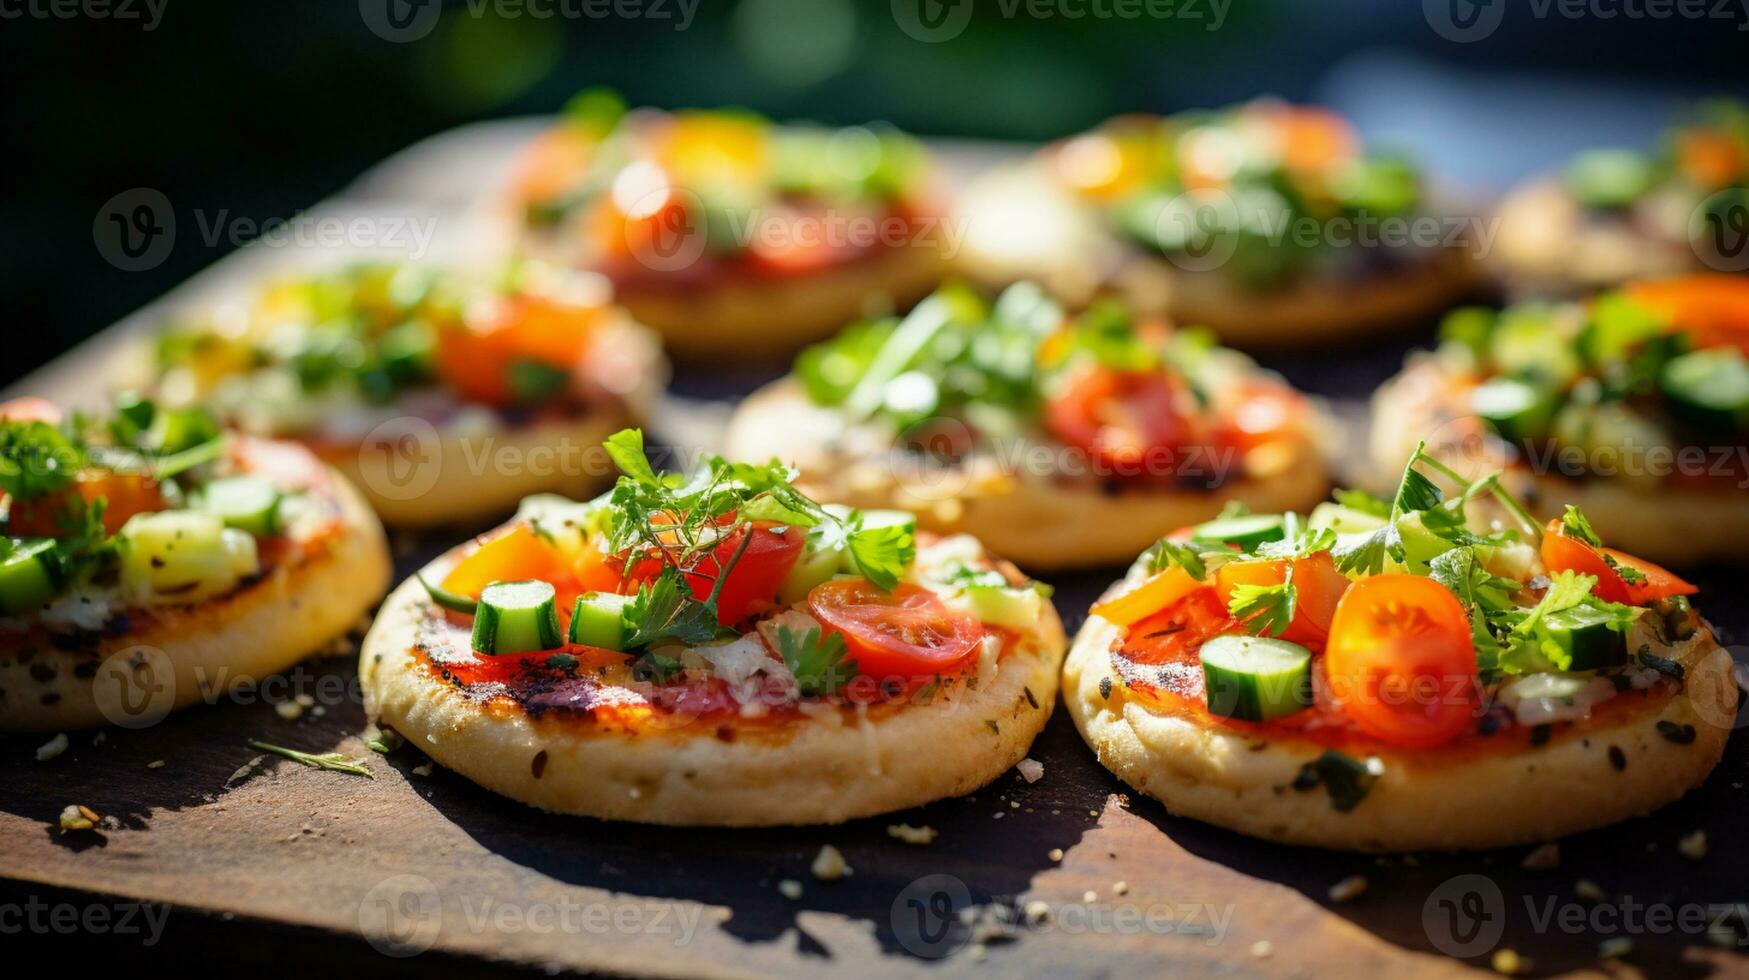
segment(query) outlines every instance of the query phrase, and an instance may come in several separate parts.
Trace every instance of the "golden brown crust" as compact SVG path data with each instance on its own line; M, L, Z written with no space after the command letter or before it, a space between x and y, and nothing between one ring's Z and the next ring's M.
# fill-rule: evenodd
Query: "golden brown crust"
M1364 799L1348 813L1336 810L1323 790L1292 788L1301 767L1323 753L1323 745L1287 732L1265 738L1150 709L1145 701L1132 697L1112 668L1110 650L1120 631L1099 617L1090 617L1075 641L1064 670L1064 698L1071 717L1103 765L1136 789L1163 802L1170 811L1275 842L1360 851L1479 849L1548 840L1648 813L1676 799L1705 780L1722 755L1738 703L1731 658L1703 627L1690 642L1660 652L1685 665L1686 681L1677 694L1609 715L1605 724L1555 733L1544 745L1519 751L1402 753L1381 744L1376 755L1383 769ZM1685 744L1663 736L1658 723L1693 726L1697 737Z
M1675 483L1655 475L1572 479L1560 473L1539 473L1514 462L1515 454L1488 433L1486 425L1463 406L1453 392L1457 381L1431 356L1419 356L1374 394L1369 445L1373 482L1383 485L1396 479L1419 441L1427 442L1427 453L1470 479L1505 469L1507 485L1541 521L1560 517L1568 503L1581 509L1604 540L1623 551L1663 564L1682 566L1710 561L1743 563L1749 555L1749 507L1743 506L1743 488L1733 479L1719 477L1718 485Z
M769 279L727 275L705 286L633 287L619 289L618 298L637 319L660 334L672 355L684 359L728 358L737 361L766 359L787 354L876 309L906 308L936 287L949 270L941 248L919 243L883 249L816 273Z
M391 564L381 524L351 486L336 477L332 483L341 507L341 527L317 555L272 567L263 578L226 596L194 605L156 610L131 629L73 642L7 645L0 652L0 730L53 731L113 724L138 728L157 722L169 711L205 700L219 700L228 692L281 671L323 649L356 626L390 585Z
M1176 323L1209 327L1227 344L1246 349L1309 347L1399 330L1446 308L1479 285L1482 270L1469 249L1442 249L1429 259L1352 283L1313 278L1283 289L1260 293L1241 290L1224 270L1192 271L1117 240L1087 206L1072 199L1036 163L995 173L967 192L961 218L969 231L959 264L969 276L994 287L1026 278L1039 279L1071 305L1084 305L1100 294L1115 293L1138 313L1166 315ZM1037 228L1052 228L1052 234L1028 233Z
M479 702L435 675L416 648L421 627L432 613L422 587L412 579L389 596L361 651L360 672L368 715L407 737L438 762L496 792L548 811L657 824L693 826L762 826L828 824L901 809L975 790L1020 761L1052 711L1065 640L1051 607L1036 633L1023 636L974 688L963 684L925 703L912 703L887 712L841 707L784 721L779 737L724 737L716 723L668 717L629 731L560 714L532 715L516 703Z
M1690 247L1650 237L1623 217L1593 213L1578 203L1557 178L1541 178L1511 192L1494 211L1498 236L1488 264L1506 283L1514 297L1531 298L1579 297L1637 279L1659 278L1707 269Z
M748 459L780 458L799 468L798 487L816 499L864 508L893 508L917 512L921 527L944 534L965 533L977 538L993 551L1030 570L1056 570L1126 563L1168 531L1214 518L1229 501L1243 502L1257 512L1304 511L1322 499L1330 486L1322 457L1310 433L1297 443L1284 444L1263 471L1225 482L1218 490L1140 490L1113 495L1091 482L1059 482L1043 476L1012 472L902 471L890 458L841 452L832 445L830 412L811 406L794 381L786 379L755 392L738 407L725 438L730 457Z

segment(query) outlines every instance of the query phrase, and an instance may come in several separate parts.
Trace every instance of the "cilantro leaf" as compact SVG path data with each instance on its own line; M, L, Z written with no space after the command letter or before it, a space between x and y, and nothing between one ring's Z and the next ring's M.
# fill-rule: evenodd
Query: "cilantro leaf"
M658 487L663 484L652 467L647 455L642 431L637 429L625 429L614 434L604 441L603 445L610 458L626 477L641 485L648 487Z
M1293 584L1291 568L1284 582L1268 585L1239 584L1233 589L1228 605L1230 613L1254 634L1279 636L1284 633L1292 622L1297 608L1297 587Z
M824 635L817 626L799 635L788 627L780 625L776 631L779 656L797 680L799 690L804 697L833 694L856 676L859 667L855 661L846 661L847 648L842 636L836 633Z
M1602 555L1605 564L1612 570L1628 585L1635 585L1644 582L1647 578L1646 574L1638 569L1620 562L1612 555L1606 553Z
M1588 519L1578 507L1568 504L1561 522L1564 535L1581 541L1594 547L1601 547L1602 543Z
M1181 568L1193 578L1200 581L1207 576L1207 566L1197 549L1162 538L1149 548L1144 557L1147 563L1147 569L1150 574L1156 574L1175 566Z
M854 528L848 531L845 538L848 553L857 572L884 591L889 591L896 587L899 578L915 559L915 539L912 529L904 524L870 528L860 526L861 514L853 512Z
M1334 499L1343 506L1358 512L1379 517L1390 517L1391 503L1365 491L1356 489L1337 489L1333 495Z
M0 489L16 500L29 500L54 494L69 485L77 471L86 461L86 454L78 445L57 427L41 421L0 420Z
M654 581L641 584L638 593L626 607L624 617L630 632L626 645L631 648L644 647L661 640L670 640L689 645L696 645L718 638L721 630L717 622L715 598L701 602L694 597L677 569L667 565Z
M1290 560L1304 558L1321 552L1333 550L1338 541L1338 536L1333 529L1325 528L1317 530L1308 529L1292 534L1280 541L1266 542L1258 546L1254 553L1260 556Z

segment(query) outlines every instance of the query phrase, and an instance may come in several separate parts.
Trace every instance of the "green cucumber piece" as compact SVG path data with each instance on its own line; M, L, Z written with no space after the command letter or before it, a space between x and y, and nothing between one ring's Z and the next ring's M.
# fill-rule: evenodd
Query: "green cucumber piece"
M625 651L630 634L624 620L624 610L634 597L612 593L590 592L579 596L575 605L569 631L570 643L618 651Z
M1536 385L1509 377L1495 377L1479 385L1471 394L1471 405L1474 412L1483 419L1503 438L1514 443L1538 439L1547 434L1559 405L1559 399L1553 392Z
M965 588L963 593L974 615L986 624L1019 629L1035 626L1041 615L1045 599L1038 590L1029 587L1017 588L1002 586L973 585Z
M1310 666L1311 652L1303 646L1276 638L1226 634L1207 641L1199 652L1204 673L1208 710L1215 715L1256 722L1265 721L1295 713L1311 705Z
M1337 503L1327 501L1317 505L1309 515L1307 526L1314 531L1329 529L1341 534L1371 533L1385 526L1386 519L1377 515L1357 510Z
M269 536L278 533L283 528L279 509L285 495L270 482L258 476L238 476L215 480L205 486L201 495L200 510L220 516L226 525L257 536Z
M1197 525L1191 529L1191 539L1201 543L1237 545L1242 551L1249 552L1264 543L1284 540L1286 532L1284 516L1275 514L1258 514L1216 519Z
M1651 161L1639 152L1623 149L1598 149L1580 153L1573 158L1566 169L1565 178L1569 190L1578 201L1586 206L1604 209L1619 209L1633 203L1648 191L1656 177Z
M1611 628L1609 623L1613 620L1608 614L1585 604L1545 615L1540 625L1546 637L1571 656L1570 671L1595 670L1622 665L1627 662L1626 635Z
M780 604L787 606L803 601L814 588L830 579L839 572L844 559L842 549L821 547L811 534L807 545L778 591L777 599Z
M12 539L10 552L0 563L0 612L11 617L34 612L51 599L58 590L62 580L62 568L54 540L46 538Z
M1672 414L1691 424L1711 431L1726 431L1749 426L1749 363L1740 351L1733 349L1707 349L1678 356L1666 363L1659 377L1660 388L1669 401Z
M499 655L533 652L555 649L562 645L556 610L556 594L553 585L543 581L495 582L484 589L476 611L472 639L473 650L484 654Z
M1510 310L1501 316L1490 338L1490 358L1497 373L1512 377L1535 379L1552 388L1562 388L1577 378L1583 370L1583 364L1574 339L1563 335L1554 310L1542 307L1526 307Z

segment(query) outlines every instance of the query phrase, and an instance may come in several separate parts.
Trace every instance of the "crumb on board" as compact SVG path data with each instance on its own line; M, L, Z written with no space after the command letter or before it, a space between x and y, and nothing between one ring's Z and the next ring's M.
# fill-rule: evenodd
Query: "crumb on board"
M1023 909L1023 914L1027 922L1034 926L1039 926L1049 921L1052 913L1049 904L1041 900L1037 899L1027 902Z
M147 763L146 768L151 769L157 769L165 767L165 760L161 759L157 759Z
M848 865L840 851L834 845L828 844L823 846L811 865L811 871L816 879L829 882L853 875L853 869Z
M1541 845L1528 853L1521 862L1521 867L1527 870L1552 870L1558 867L1560 863L1560 851L1558 843L1550 842Z
M1250 949L1250 953L1253 957L1260 958L1267 958L1273 954L1273 945L1271 941L1267 940L1258 940L1251 945Z
M1362 875L1351 875L1332 885L1328 892L1329 897L1333 902L1342 903L1354 900L1363 894L1367 890L1368 880Z
M95 828L100 818L96 812L83 805L73 804L65 807L59 815L59 826L61 833L66 834L71 832L88 831Z
M35 752L35 759L39 762L50 761L65 752L69 745L68 736L64 733L58 733L47 742L37 748Z
M1615 936L1603 940L1598 946L1598 956L1603 959L1618 959L1628 957L1633 951L1634 945L1631 938L1624 936Z
M792 901L799 900L803 893L803 885L795 879L784 879L778 882L777 889L784 898Z
M1500 974L1509 976L1527 972L1531 966L1531 961L1527 958L1521 956L1514 950L1510 948L1501 948L1494 953L1491 961L1491 965L1494 971Z
M433 765L428 762L411 768L411 771L414 775L422 777L429 777L433 772Z
M1608 900L1608 894L1600 885L1589 879L1581 878L1576 881L1573 887L1573 893L1577 898L1594 902L1603 902Z
M1121 896L1127 894L1129 887L1126 881L1119 880L1112 885L1112 891L1114 895Z
M1706 857L1708 852L1708 843L1705 829L1698 829L1680 838L1677 843L1677 850L1685 858L1698 861Z
M299 719L305 713L305 707L293 699L275 704L274 709L277 715L283 720L292 721Z
M1016 766L1017 771L1029 784L1038 782L1044 776L1044 765L1037 760L1028 757L1021 760Z
M1062 848L1052 848L1047 854L1048 859L1059 864L1064 858L1064 852Z
M1082 895L1082 900L1083 904L1091 905L1097 902L1099 897L1097 892L1093 890L1086 890Z
M914 826L903 823L890 825L886 829L888 836L909 844L922 846L932 844L939 833L931 826Z

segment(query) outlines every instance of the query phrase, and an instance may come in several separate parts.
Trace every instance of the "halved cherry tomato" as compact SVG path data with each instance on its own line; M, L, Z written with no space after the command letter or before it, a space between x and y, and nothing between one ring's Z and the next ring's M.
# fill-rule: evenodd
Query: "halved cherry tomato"
M1432 579L1408 575L1387 574L1362 579L1352 585L1337 606L1324 659L1334 698L1344 714L1369 735L1392 744L1414 748L1430 748L1449 742L1474 724L1477 668L1469 623L1463 606L1451 592Z
M1120 627L1128 626L1165 608L1203 585L1181 568L1174 566L1095 604L1090 612Z
M1267 113L1266 117L1280 142L1284 167L1294 172L1310 174L1322 172L1354 155L1358 142L1352 126L1341 116L1324 108L1308 106L1285 106Z
M1629 284L1624 290L1630 299L1668 317L1674 329L1688 332L1698 348L1735 346L1749 355L1749 278L1729 275L1697 275Z
M58 426L63 415L58 406L48 400L32 396L26 396L13 399L0 404L0 419L21 422L39 421Z
M531 143L516 166L512 180L513 194L517 200L535 204L551 201L570 191L584 173L594 152L594 143L587 134L572 126L551 128Z
M1297 597L1295 615L1281 638L1304 645L1319 646L1326 640L1339 602L1352 582L1337 570L1328 552L1320 552L1311 556L1293 561L1293 579ZM1235 561L1221 566L1216 575L1216 588L1223 603L1230 603L1234 589L1241 585L1269 586L1279 584L1285 579L1289 563L1283 560Z
M828 632L842 635L861 675L883 678L898 676L925 677L956 668L975 651L984 633L980 624L970 616L952 609L931 591L903 582L891 592L883 592L863 579L838 579L817 586L807 597L810 610Z
M684 573L694 596L701 600L707 599L715 586L722 567L729 566L730 570L718 596L718 622L726 626L739 622L761 605L770 605L801 554L805 541L801 530L774 524L770 522L758 522L748 528L739 529L719 543ZM734 557L748 535L752 536L738 560Z
M601 307L547 296L521 294L505 299L488 322L464 325L440 331L437 355L438 372L443 381L468 400L499 406L513 404L519 396L512 383L512 368L520 361L535 361L568 374L577 369L585 354L590 334L603 317Z
M476 599L485 587L495 582L535 579L556 583L568 583L569 575L557 550L537 535L529 525L519 523L502 533L481 542L478 548L459 562L444 579L442 586L445 590Z
M1177 450L1188 438L1187 425L1177 406L1177 393L1171 381L1159 372L1121 372L1098 366L1086 368L1064 379L1064 384L1048 399L1043 412L1047 429L1063 442L1088 452L1096 462L1118 475L1138 475L1152 452Z
M1708 129L1689 129L1676 134L1676 159L1685 177L1706 191L1728 186L1740 180L1749 162L1740 143L1728 134Z
M1241 384L1228 401L1218 431L1222 442L1245 452L1263 445L1283 441L1302 427L1306 410L1303 397L1284 386L1267 382L1254 381Z
M1598 578L1592 593L1604 601L1640 605L1675 596L1696 594L1698 588L1671 572L1649 561L1608 548L1599 548L1564 534L1562 522L1557 518L1548 524L1540 550L1544 564L1551 573L1570 571ZM1631 584L1616 570L1620 566L1639 572L1637 580Z
M102 521L107 534L115 534L135 514L158 512L166 508L166 501L156 480L144 474L122 473L100 470L81 470L68 489L50 496L11 503L7 523L9 533L20 536L60 537L67 532L61 523L71 495L78 496L88 508L100 499L106 501Z

